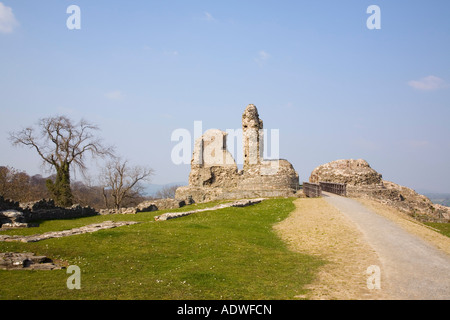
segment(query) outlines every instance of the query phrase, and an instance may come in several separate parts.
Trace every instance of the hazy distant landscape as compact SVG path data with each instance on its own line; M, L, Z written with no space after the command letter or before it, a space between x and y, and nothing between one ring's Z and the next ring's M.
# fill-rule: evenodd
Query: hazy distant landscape
M154 196L156 195L158 191L162 190L162 189L174 186L183 186L189 184L186 182L173 182L175 183L163 184L147 184L143 185L144 190L143 193L144 194L147 196Z
M450 206L450 193L425 193L427 194L423 194L430 199L433 203L442 205L446 206Z

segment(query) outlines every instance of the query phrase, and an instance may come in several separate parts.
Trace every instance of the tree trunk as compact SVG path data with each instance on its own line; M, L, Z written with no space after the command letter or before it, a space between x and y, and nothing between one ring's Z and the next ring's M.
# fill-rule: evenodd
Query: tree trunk
M109 209L108 202L107 193L104 187L102 190L104 202L104 205L106 209Z
M73 197L70 186L70 170L69 163L64 163L55 167L57 171L56 178L54 184L51 180L47 180L46 184L48 189L53 196L56 204L63 207L69 207L73 205Z

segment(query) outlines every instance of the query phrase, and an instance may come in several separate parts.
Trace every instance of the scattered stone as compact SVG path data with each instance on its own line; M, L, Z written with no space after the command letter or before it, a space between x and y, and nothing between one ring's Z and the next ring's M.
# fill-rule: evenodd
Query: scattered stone
M20 210L19 202L15 202L11 200L7 199L0 195L0 211L11 210L9 209L21 211Z
M134 221L118 221L120 222L104 221L106 222L92 224L82 227L68 230L51 232L47 232L47 233L28 236L11 235L0 235L0 241L10 242L17 241L28 243L31 242L36 242L44 240L53 238L57 238L94 232L105 229L109 229L113 228L127 225L131 225L139 223Z
M0 253L0 269L7 270L49 270L62 269L62 267L54 264L52 260L45 256L37 256L33 253L14 253L8 252L6 253Z

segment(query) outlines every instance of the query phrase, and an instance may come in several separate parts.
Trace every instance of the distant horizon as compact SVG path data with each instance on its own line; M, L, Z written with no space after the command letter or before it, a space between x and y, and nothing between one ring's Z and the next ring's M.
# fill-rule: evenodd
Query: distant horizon
M155 192L163 187L177 185L184 186L188 186L188 179L184 180L165 182L155 182L151 181L149 182L143 183L145 189L147 190L145 195L150 196L149 190L153 190ZM423 189L419 188L416 189L409 186L404 186L412 189L418 193L426 196L434 194L435 195L450 195L450 191L435 191L427 189ZM42 173L36 173L32 174L24 170L20 170L19 168L13 168L21 171L25 171L28 175L32 176L37 175L42 175L43 177L47 177L52 174L47 175ZM74 179L73 182L87 182L82 179ZM299 180L299 183L308 182L309 179L303 181ZM159 189L151 188L154 186L158 187ZM395 183L395 181L390 181ZM385 180L387 179L382 179Z

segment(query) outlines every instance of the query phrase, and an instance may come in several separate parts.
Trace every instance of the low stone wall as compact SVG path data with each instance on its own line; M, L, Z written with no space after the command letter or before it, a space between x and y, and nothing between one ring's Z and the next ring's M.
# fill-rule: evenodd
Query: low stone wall
M31 222L41 220L50 220L69 219L83 217L94 216L99 214L94 208L88 207L83 207L79 205L73 205L72 207L66 208L56 206L53 200L47 200L43 199L35 202L25 203L20 205L24 213L25 219L27 222Z
M20 210L20 207L19 202L15 202L11 200L8 199L4 199L4 197L0 195L0 211L11 210Z
M10 200L6 200L0 196L0 227L9 228L24 227L35 226L35 224L31 224L29 223L41 220L51 220L68 219L92 216L98 215L98 212L94 209L90 207L83 207L79 205L75 205L69 208L65 208L56 206L53 200L49 200L43 199L38 201L21 204Z
M245 188L239 188L203 187L195 187L187 186L179 187L176 192L176 199L189 199L196 203L210 202L216 200L232 200L248 198L263 198L286 197L296 197L296 189L289 188L263 187L257 185L252 188L247 189Z

